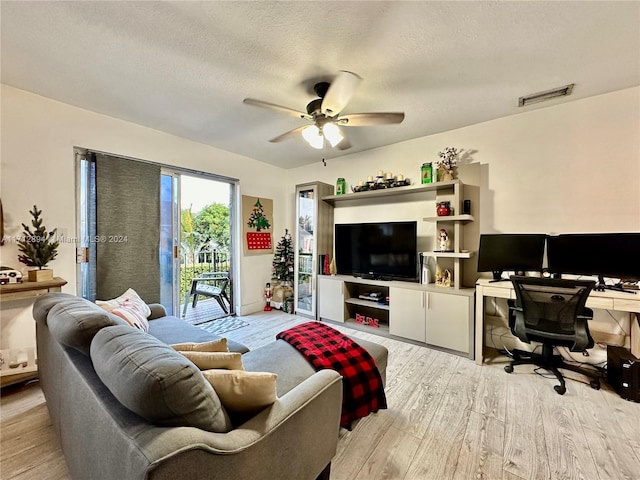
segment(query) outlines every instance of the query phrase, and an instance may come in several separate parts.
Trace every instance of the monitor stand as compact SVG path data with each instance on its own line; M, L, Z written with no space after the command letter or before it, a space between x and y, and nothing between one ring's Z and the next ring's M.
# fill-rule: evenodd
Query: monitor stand
M502 270L497 270L492 272L493 277L494 278L488 282L491 283L506 281L508 281L511 279L506 278L502 278Z
M593 290L605 292L603 291L608 290L633 294L636 294L636 291L623 289L621 286L615 285L614 286L606 285L604 279L602 275L598 275L598 282Z

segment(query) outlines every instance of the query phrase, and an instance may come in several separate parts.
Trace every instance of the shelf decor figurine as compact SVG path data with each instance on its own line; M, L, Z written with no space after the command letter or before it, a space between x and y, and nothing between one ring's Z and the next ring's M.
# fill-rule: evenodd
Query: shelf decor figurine
M457 149L454 147L446 147L443 151L439 152L440 159L435 162L438 167L437 171L438 175L437 181L446 181L453 180L456 174L455 169L457 163L458 153Z
M443 228L439 230L439 251L442 252L446 252L448 251L449 239L446 229Z
M436 202L437 207L436 210L437 216L447 216L451 215L451 211L450 202L448 201L444 201L440 202Z
M442 270L438 269L436 273L436 286L443 287L452 287L452 275L449 269Z

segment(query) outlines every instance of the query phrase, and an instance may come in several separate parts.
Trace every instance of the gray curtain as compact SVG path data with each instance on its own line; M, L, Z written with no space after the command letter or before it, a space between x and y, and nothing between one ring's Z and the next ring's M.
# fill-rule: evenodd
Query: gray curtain
M133 288L146 303L155 303L160 301L160 277L159 254L160 224L160 166L106 155L96 154L96 295L98 299L110 299L118 296L129 288Z

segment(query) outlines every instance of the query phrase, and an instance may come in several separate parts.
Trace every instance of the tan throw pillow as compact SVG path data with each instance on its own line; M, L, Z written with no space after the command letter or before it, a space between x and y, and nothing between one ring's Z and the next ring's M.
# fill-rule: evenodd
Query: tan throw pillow
M277 400L276 385L277 374L267 372L250 372L242 370L206 370L201 372L213 387L225 408L234 413L254 413L272 404Z
M148 332L149 328L147 319L151 313L151 309L149 307L133 289L129 288L128 290L118 297L110 300L96 300L96 304L107 311L117 315L125 320L131 325Z
M225 338L220 338L212 341L199 343L191 342L177 344L171 345L175 350L182 351L216 352L228 352L227 339Z
M184 356L195 364L200 370L219 369L242 370L244 369L242 362L241 354L233 352L209 352L187 351L178 351Z

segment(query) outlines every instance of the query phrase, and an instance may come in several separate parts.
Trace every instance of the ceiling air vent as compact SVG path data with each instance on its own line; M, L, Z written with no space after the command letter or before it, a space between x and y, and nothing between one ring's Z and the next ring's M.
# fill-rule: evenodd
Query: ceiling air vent
M563 96L567 96L571 94L574 86L573 82L572 84L567 85L557 88L520 97L519 100L519 107L521 107L540 102Z

